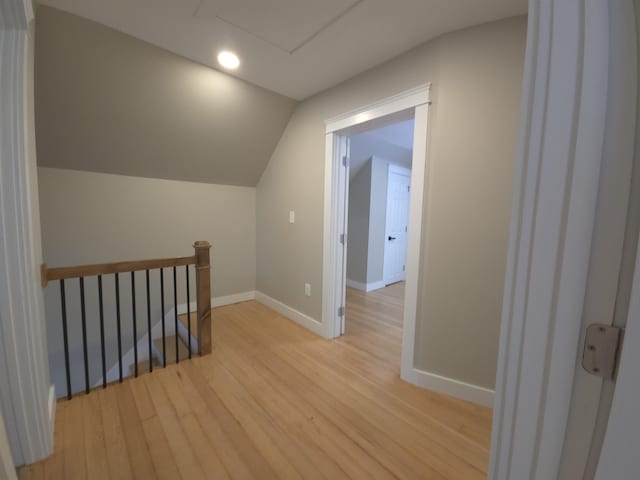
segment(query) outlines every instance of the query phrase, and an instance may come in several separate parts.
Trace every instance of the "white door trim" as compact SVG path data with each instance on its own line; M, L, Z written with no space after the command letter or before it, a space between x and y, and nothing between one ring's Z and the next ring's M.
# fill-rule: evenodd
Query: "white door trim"
M414 135L407 258L402 355L401 365L404 379L413 371L414 348L421 238L423 215L423 199L427 158L427 132L428 106L430 102L430 84L426 84L326 121L323 256L323 309L322 320L325 338L332 338L340 336L342 321L337 312L342 300L343 290L338 286L346 284L345 271L342 267L344 246L339 243L339 235L343 232L345 217L344 205L339 205L340 192L345 187L338 182L338 173L341 167L341 140L352 134L389 121L414 117Z
M635 269L631 299L624 339L627 348L623 348L620 360L620 368L611 411L606 430L606 435L597 467L596 480L607 480L611 479L630 480L640 478L640 464L638 460L638 445L637 440L640 435L640 416L637 412L640 383L640 347L640 290L640 255L636 256Z
M51 395L50 388L43 297L39 274L41 254L40 249L37 191L34 192L36 170L32 139L33 131L33 107L31 103L33 79L32 23L33 19L32 2L28 0L5 0L0 3L0 150L0 276L0 370L0 402L15 465L31 463L45 457L53 450L53 416L55 412L55 397Z
M626 144L626 130L609 128L612 115L620 115L613 107L629 92L609 85L612 69L621 68L609 59L620 45L612 42L612 13L628 7L631 0L615 2L597 2L530 0L521 125L503 308L489 478L493 480L579 478L583 476L562 475L567 450L574 381L581 368L579 360L584 318L590 316L587 288L589 283L610 279L611 272L593 266L595 248L603 248L595 241L604 225L598 222L598 209L605 205L610 216L626 215L626 206L611 199L620 195L602 188L607 176L618 172L621 162L629 162L627 157L608 154L607 146ZM585 471L587 455L576 455L572 469ZM623 246L610 241L605 248L617 255ZM627 80L631 86L638 80L628 73Z

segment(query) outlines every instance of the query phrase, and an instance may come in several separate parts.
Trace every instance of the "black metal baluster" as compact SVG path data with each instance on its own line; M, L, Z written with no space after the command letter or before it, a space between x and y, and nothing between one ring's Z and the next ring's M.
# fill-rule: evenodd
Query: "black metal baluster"
M136 378L138 375L138 362L137 339L136 311L135 281L135 272L131 271L131 286L132 304L133 326L133 335L134 357L134 374Z
M192 357L191 344L191 320L190 299L189 276L189 266L185 264L186 280L187 304L187 319L188 337L188 341L189 359L193 358Z
M122 382L123 380L122 355L121 332L121 323L120 300L119 277L119 273L115 273L115 284L116 306L116 317L117 333L118 353L119 381Z
M105 352L104 329L104 318L103 299L102 276L98 274L98 283L99 305L100 332L101 348L102 369L103 379L103 388L106 388L107 384L106 371L106 357Z
M81 319L82 327L83 349L84 364L85 378L85 392L88 394L90 391L90 385L88 363L88 349L87 342L86 319L85 296L84 281L84 277L80 277L79 280L80 285L81 305Z
M175 348L176 364L179 363L179 342L178 335L179 337L178 328L178 324L177 301L177 277L176 268L174 265L173 270L173 285L174 307L174 317L175 339Z
M166 367L166 348L165 325L165 310L164 287L164 281L163 268L160 268L160 277L161 299L161 311L162 333L162 343L163 367Z
M60 280L61 308L63 330L64 352L66 374L67 394L67 398L70 400L72 397L71 384L69 355L68 338L67 317L66 310L66 303L65 288L64 279Z
M148 338L148 354L149 368L149 372L153 371L152 351L151 318L150 295L150 287L149 270L147 269L145 273L146 281L147 318Z

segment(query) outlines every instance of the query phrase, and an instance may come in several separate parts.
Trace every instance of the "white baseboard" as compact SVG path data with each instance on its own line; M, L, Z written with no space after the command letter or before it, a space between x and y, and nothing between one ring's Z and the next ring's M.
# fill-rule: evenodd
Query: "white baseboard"
M481 405L488 407L493 407L495 391L487 388L467 383L418 369L414 367L407 372L403 372L401 376L402 379L423 388Z
M353 288L359 290L367 292L383 288L386 286L384 281L381 281L365 283L360 282L347 278L346 283L347 287Z
M52 447L53 452L54 438L55 425L56 407L57 405L55 391L55 384L50 385L48 400L49 426L50 424L50 444Z
M220 297L216 297L212 298L212 306L213 308L242 302L256 299L256 291L248 291L246 292L238 293Z
M323 337L325 337L325 330L322 323L303 313L259 291L255 291L255 299L284 316L294 321L302 326Z
M248 291L235 294L211 298L211 304L212 308L224 306L256 299L256 291ZM186 303L178 305L178 313L179 315L187 313L187 304ZM190 306L191 312L196 311L197 305L195 301L191 301Z

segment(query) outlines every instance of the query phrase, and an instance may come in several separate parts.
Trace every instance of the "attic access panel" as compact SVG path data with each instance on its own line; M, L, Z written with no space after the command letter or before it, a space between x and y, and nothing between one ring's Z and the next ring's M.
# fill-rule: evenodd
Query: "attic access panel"
M313 39L318 34L347 13L363 0L208 0L203 0L194 15L200 18L216 19L248 33L265 42L279 49L291 54Z

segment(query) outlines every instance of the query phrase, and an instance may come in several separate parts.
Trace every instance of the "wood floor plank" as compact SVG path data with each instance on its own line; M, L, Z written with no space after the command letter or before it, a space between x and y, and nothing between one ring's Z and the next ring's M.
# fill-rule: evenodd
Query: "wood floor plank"
M108 479L109 475L108 458L107 459L102 419L97 391L92 394L83 396L79 399L82 403L82 416L83 425L87 475L89 479Z
M276 355L262 348L258 357L266 368L265 373L271 381L278 384L280 388L288 389L292 395L300 395L301 401L313 406L342 430L354 442L391 471L402 478L417 478L422 475L431 475L431 478L445 478L436 471L409 453L377 426L375 422L365 418L352 408L345 408L336 397L326 391L320 386L315 384L299 372L292 366L283 361ZM225 341L233 344L242 343L245 336L240 335L235 332L226 332ZM243 321L236 317L236 323L240 325ZM253 335L258 335L257 330L261 327L257 327ZM257 350L259 346L253 345L252 349Z
M222 462L204 433L200 424L197 419L193 410L183 392L182 386L181 375L175 366L158 373L157 377L175 408L183 429L196 458L207 476L222 480L230 478Z
M19 469L20 479L74 479L87 478L148 479L205 478L241 480L274 478L323 480L360 479L428 479L473 480L487 477L492 410L410 385L399 378L404 287L401 283L371 292L347 290L346 335L329 342L256 301L250 301L213 309L213 354L161 368L152 373L58 403L53 455L44 461Z
M126 443L126 450L128 454L134 478L157 478L157 476L150 454L146 438L132 392L129 380L111 388L116 388L116 396L124 435Z
M177 367L182 374L180 378L182 390L193 410L197 419L209 441L213 451L217 454L229 475L232 479L243 480L254 478L254 476L236 448L208 407L191 380L185 369L189 364L185 362Z
M166 435L149 394L145 381L143 377L139 377L131 381L132 392L141 420L142 427L148 446L151 459L158 478L169 480L179 478L180 476L174 455L169 445Z
M144 379L156 410L158 418L166 434L167 440L172 451L181 477L185 480L206 478L205 474L194 453L185 434L179 418L173 405L167 395L158 379L158 375L145 375Z
M70 401L64 410L64 414L63 427L65 431L63 448L64 454L64 478L70 480L83 479L87 479L86 460L84 442L84 430L82 410L82 398L78 397L75 402Z
M100 405L100 412L102 419L104 434L105 446L111 478L117 479L128 480L133 479L133 476L129 459L126 442L124 435L117 403L116 392L115 388L108 388L97 392Z
M245 362L243 358L234 358L234 351L224 349L224 367L230 369L235 378L246 385L252 385L260 395L255 395L255 400L264 406L277 423L287 425L297 441L308 447L306 452L311 452L316 466L328 478L387 478L391 475L374 459L343 435L342 431L322 415L320 411L291 395L284 388L274 388L275 383L270 380L264 368L258 361ZM213 369L209 368L206 374L211 375Z
M238 410L237 418L252 416L250 421L258 423L270 438L282 451L303 477L311 479L320 478L346 478L345 474L321 448L321 443L314 444L313 438L317 436L317 431L310 435L304 436L306 419L297 412L294 406L286 403L282 398L274 399L272 393L266 385L261 386L259 395L252 395L241 382L251 374L248 367L235 368L227 356L223 365L214 355L206 359L209 368L202 370L212 386L218 393L225 404ZM277 403L277 408L271 410L268 406ZM301 446L312 444L313 448L301 448ZM231 406L240 403L240 408Z
M252 439L242 427L238 421L225 406L218 396L210 386L202 372L195 368L194 363L188 364L185 361L185 371L190 378L194 386L211 412L218 420L225 433L238 451L244 462L255 477L255 478L274 479L277 477L266 460L262 456L255 446Z

